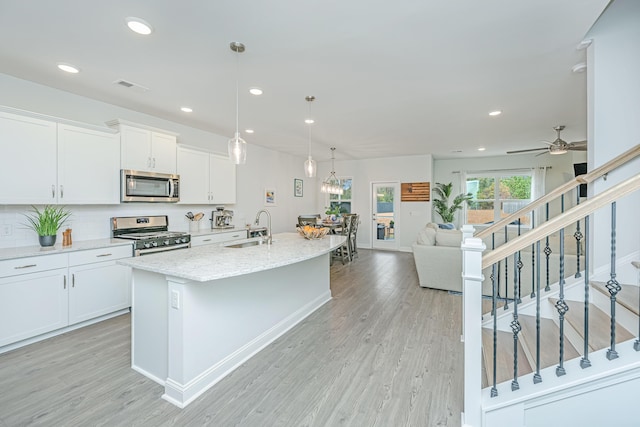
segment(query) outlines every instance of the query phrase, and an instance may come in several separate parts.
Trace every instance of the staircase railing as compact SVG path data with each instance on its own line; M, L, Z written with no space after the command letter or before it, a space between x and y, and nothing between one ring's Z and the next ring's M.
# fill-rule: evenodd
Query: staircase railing
M511 257L513 261L513 297L512 318L509 324L513 337L513 377L511 383L511 390L518 390L518 353L521 328L518 310L520 299L521 250L531 248L531 258L540 259L541 243L545 239L548 248L548 238L552 233L560 232L559 248L560 266L558 297L555 307L558 313L559 339L558 365L556 369L556 376L565 375L565 316L569 309L565 296L564 257L564 227L584 221L585 242L584 259L584 327L582 333L584 343L580 366L584 369L592 365L589 359L589 240L589 225L590 215L607 205L611 205L611 272L606 287L610 295L611 307L610 347L605 357L610 360L617 358L616 341L616 297L622 288L616 279L615 263L616 253L616 206L617 200L640 189L640 174L637 174L557 216L483 255L485 246L479 236L488 236L528 211L547 204L552 198L542 198L518 212L473 237L473 227L464 226L463 231L463 294L464 314L463 325L465 374L464 405L464 424L480 426L482 409L482 368L481 364L482 346L481 304L483 269L491 269L493 293L492 297L493 329L493 377L491 381L491 398L498 395L496 384L496 308L498 303L496 270L499 263ZM640 144L592 172L560 187L550 194L562 197L575 183L591 182L632 159L640 154ZM540 302L540 262L533 269L532 288L536 306L536 346L534 384L542 382L540 362L540 331L541 325Z

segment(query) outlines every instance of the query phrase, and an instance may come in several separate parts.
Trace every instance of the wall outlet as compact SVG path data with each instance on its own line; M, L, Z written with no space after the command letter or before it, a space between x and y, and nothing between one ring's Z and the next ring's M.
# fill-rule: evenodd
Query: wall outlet
M172 290L171 293L171 307L175 309L179 309L180 307L180 295L179 291L175 290Z
M0 227L0 236L8 236L12 235L12 225L10 224L1 224Z

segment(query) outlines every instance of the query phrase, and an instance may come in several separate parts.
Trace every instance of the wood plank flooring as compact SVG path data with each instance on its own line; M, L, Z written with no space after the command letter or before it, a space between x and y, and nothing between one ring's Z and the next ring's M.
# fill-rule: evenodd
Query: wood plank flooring
M331 269L332 300L217 384L182 411L160 398L164 388L130 369L130 315L122 316L10 352L0 356L0 426L387 426L459 426L462 407L463 353L460 341L461 298L442 291L419 287L412 254L359 249L359 258L349 264L334 263Z

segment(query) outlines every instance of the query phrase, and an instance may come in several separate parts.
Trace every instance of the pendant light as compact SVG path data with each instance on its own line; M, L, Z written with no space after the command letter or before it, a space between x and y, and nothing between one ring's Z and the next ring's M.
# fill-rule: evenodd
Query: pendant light
M311 125L314 121L311 119L310 108L311 102L315 101L315 96L308 96L304 98L308 103L308 117L306 121L308 128L308 159L304 162L305 176L311 178L316 176L316 162L312 159L311 152Z
M321 191L324 193L339 195L342 195L344 192L343 188L335 174L334 159L335 161L334 153L336 149L335 147L331 147L331 153L332 169L328 178L322 183L321 187Z
M234 137L228 141L228 151L230 159L236 164L245 164L247 151L246 142L240 137L239 126L239 95L238 84L239 66L238 54L245 52L245 45L239 42L230 42L230 49L236 53L236 129Z

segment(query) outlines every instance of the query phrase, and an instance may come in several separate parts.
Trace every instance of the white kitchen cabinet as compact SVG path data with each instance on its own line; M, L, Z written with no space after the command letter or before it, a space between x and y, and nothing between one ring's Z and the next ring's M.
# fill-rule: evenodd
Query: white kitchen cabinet
M58 124L58 203L71 204L119 204L120 178L119 174L120 150L117 135L112 132L97 131L64 124Z
M116 264L114 260L131 257L131 246L123 246L69 253L69 275L70 279L69 296L69 324L77 323L130 307L130 268Z
M68 308L67 255L40 256L0 262L0 347L15 342L68 326Z
M0 112L0 140L2 147L0 158L0 180L3 184L3 188L0 192L0 204L38 204L55 203L57 198L57 171L56 122L15 114Z
M132 124L121 120L115 120L107 123L108 126L118 129L120 132L121 154L121 169L127 169L141 171L150 171L159 173L176 174L176 159L177 135L170 132L156 129L141 125Z
M236 166L230 161L228 157L188 147L178 146L177 155L177 171L180 176L180 203L187 204L214 204L219 205L236 203Z
M234 229L227 231L214 233L195 236L191 235L191 243L192 247L216 244L233 241L247 239L247 233L245 229L240 229L236 230Z

